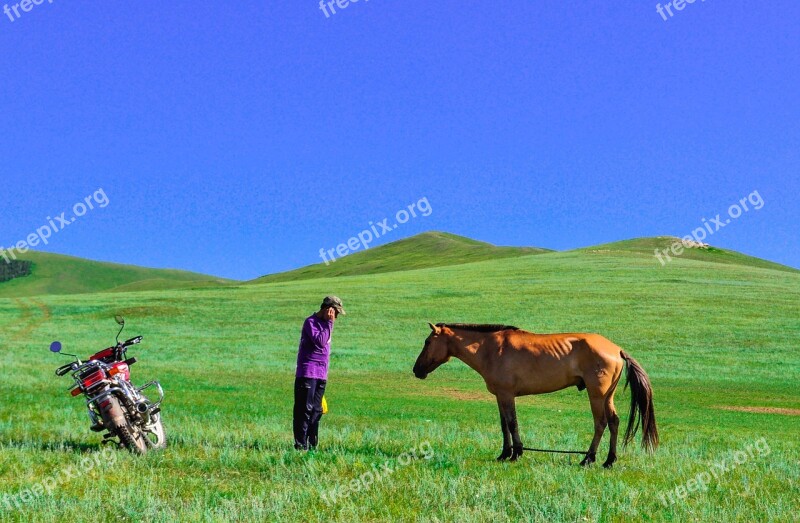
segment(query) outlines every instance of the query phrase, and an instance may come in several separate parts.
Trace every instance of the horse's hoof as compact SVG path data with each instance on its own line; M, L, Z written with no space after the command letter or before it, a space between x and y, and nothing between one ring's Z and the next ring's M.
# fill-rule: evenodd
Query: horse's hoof
M508 459L512 457L513 453L511 448L506 449L504 448L500 455L496 458L496 461L500 462Z
M587 455L581 462L580 464L583 468L589 466L595 462L595 458Z
M613 462L606 462L601 466L606 469L612 469L613 467Z
M510 460L510 461L514 462L518 460L523 454L523 449L514 447L513 449L512 447L512 454Z

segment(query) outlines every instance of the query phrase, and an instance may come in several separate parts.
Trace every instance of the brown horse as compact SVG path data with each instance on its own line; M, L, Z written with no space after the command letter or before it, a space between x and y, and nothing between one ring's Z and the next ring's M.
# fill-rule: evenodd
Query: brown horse
M597 449L606 427L610 428L611 438L608 456L603 466L609 469L616 460L617 437L620 420L614 405L613 396L627 362L626 378L632 393L629 420L624 440L625 445L634 437L641 422L643 447L652 452L659 445L651 385L643 368L616 345L598 334L534 334L511 326L499 325L429 324L432 330L413 368L416 377L423 379L453 356L459 359L483 376L487 389L497 397L503 436L503 450L497 460L515 460L523 454L523 445L520 439L516 414L515 397L553 392L572 386L587 390L594 420L594 436L581 466L595 462Z

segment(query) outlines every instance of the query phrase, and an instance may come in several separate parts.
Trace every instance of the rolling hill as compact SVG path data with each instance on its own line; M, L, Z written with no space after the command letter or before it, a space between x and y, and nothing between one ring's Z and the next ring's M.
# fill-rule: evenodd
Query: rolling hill
M480 261L493 260L554 252L547 249L530 247L499 247L491 244L444 232L427 232L415 236L349 255L327 265L323 263L313 265L286 272L268 275L248 282L258 284L344 276L366 275L463 264Z
M428 232L350 255L328 264L321 263L286 272L268 275L246 282L250 284L262 284L344 276L355 276L440 267L532 255L557 256L559 252L542 248L522 247L498 247L491 244L444 232ZM650 259L656 267L661 265L654 255L655 250L668 250L679 238L668 236L633 239L576 249L568 252L586 256L601 254L612 254L620 258L631 257ZM680 259L739 266L762 268L791 272L800 272L794 268L734 251L710 246L702 249L696 248L685 249L680 256L670 255L672 259Z
M156 269L87 260L79 258L49 253L30 251L18 258L33 262L32 273L28 276L16 278L0 284L0 297L19 297L41 295L73 294L122 290L159 290L190 286L222 285L230 281L211 276L178 270Z
M577 252L594 253L613 253L620 256L635 256L646 255L654 260L657 265L661 265L654 255L656 250L662 252L666 249L673 260L677 258L706 262L772 269L781 271L796 272L800 271L794 268L734 251L711 246L707 248L692 248L684 249L681 255L676 257L669 252L670 247L676 242L680 242L680 238L669 236L660 236L631 239L578 249ZM668 264L669 260L662 254L662 258Z
M427 232L415 236L349 255L327 265L321 263L286 272L268 275L243 283L250 284L265 284L350 276L362 276L486 262L536 255L556 260L565 254L581 257L611 257L617 260L636 258L660 268L660 264L654 256L654 251L668 249L678 239L667 236L632 239L562 252L532 247L502 247L456 235L442 232ZM88 260L55 254L30 251L20 258L32 262L32 274L0 283L0 298L104 292L132 292L236 285L242 283L212 276L177 270L147 268ZM677 259L716 264L733 265L797 273L797 269L737 252L711 246L704 249L686 249Z

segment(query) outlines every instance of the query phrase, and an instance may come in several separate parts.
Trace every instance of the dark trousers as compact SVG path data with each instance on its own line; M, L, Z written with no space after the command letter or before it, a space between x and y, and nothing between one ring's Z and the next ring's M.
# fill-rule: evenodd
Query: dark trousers
M318 443L318 433L319 423L322 416L322 400L326 385L326 380L298 377L295 382L294 393L293 425L295 448L302 449L315 448Z

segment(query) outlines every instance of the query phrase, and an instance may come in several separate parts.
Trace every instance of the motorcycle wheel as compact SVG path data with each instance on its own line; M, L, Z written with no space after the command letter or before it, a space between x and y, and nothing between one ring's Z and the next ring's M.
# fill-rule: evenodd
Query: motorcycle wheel
M136 427L127 422L120 426L117 427L117 434L119 437L122 444L131 452L137 454L145 454L148 450L148 445L144 433Z
M111 433L119 437L121 444L127 448L130 452L137 454L145 454L149 448L142 431L129 422L122 409L117 398L110 398L110 407L104 413L104 418L108 416L106 423Z
M161 418L160 413L153 416L149 425L144 428L145 441L149 448L153 450L163 449L167 447L166 435Z

